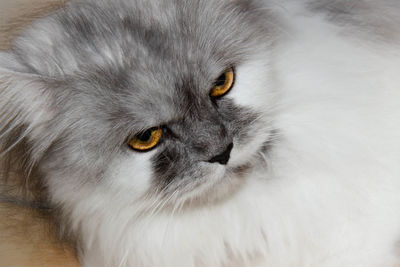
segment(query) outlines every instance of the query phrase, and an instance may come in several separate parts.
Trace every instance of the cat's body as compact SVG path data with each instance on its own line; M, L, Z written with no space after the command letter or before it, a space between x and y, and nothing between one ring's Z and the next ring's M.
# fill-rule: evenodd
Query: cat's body
M1 73L6 85L0 92L0 104L2 137L12 144L22 138L29 148L29 161L43 176L49 203L61 211L63 223L77 238L84 267L127 266L144 267L261 266L265 267L316 266L388 267L400 265L400 146L400 54L399 3L390 0L382 1L213 1L144 1L124 0L111 3L76 4L36 24L16 41L13 52L0 54ZM127 146L127 140L139 132L158 125L166 128L161 144L147 152L136 152ZM220 73L232 66L236 77L232 89L221 98L210 99L209 92ZM213 159L229 145L228 162Z

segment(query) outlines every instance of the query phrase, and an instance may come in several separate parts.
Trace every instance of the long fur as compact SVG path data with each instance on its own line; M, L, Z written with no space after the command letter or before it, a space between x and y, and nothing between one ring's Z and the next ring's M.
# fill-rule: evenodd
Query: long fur
M19 130L16 141L22 140L29 145L29 160L43 177L48 204L61 210L66 233L76 236L82 264L87 267L116 266L186 267L217 266L343 266L362 267L399 266L400 208L400 87L399 70L400 64L398 20L395 10L400 11L397 1L385 0L390 9L375 1L241 1L150 1L145 3L122 0L113 5L104 1L73 4L63 11L33 25L15 44L15 51L0 55L2 87L0 94L1 134L8 137ZM181 134L182 142L170 137L149 153L135 153L121 145L131 132L139 132L159 122L167 121L170 128ZM235 62L236 81L232 91L213 106L207 94L212 78ZM220 152L219 145L233 140L234 146L228 166L213 165L197 160Z

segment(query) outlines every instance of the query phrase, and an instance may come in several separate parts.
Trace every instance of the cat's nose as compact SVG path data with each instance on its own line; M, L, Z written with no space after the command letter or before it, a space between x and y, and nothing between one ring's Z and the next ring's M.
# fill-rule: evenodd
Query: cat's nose
M230 143L226 149L225 151L218 155L212 158L207 162L214 163L219 163L223 165L226 165L229 160L231 151L233 147L233 143Z

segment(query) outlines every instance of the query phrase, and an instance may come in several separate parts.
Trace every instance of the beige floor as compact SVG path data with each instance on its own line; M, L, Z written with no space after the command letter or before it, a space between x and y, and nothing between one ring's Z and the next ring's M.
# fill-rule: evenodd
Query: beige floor
M4 204L0 204L0 267L77 267L78 263L71 249L57 241L54 234L50 231L45 219L41 218L36 213L31 210ZM61 6L63 0L0 0L0 50L8 48L13 37L34 19Z

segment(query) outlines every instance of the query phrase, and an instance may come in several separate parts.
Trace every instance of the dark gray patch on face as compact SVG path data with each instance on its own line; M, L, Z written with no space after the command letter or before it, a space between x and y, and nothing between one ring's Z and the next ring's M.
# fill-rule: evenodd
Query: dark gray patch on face
M227 146L232 142L234 137L237 143L246 142L248 135L248 128L255 119L257 114L233 105L232 101L226 98L217 100L218 104L214 105L213 101L209 98L208 91L199 93L196 89L196 85L191 78L185 77L181 83L177 83L176 88L177 93L174 100L175 118L165 125L173 134L166 134L164 137L161 152L153 157L154 175L153 183L155 188L160 188L169 192L175 190L177 185L189 184L191 180L200 179L207 176L207 172L201 170L199 164L208 162L213 157L225 151Z
M154 175L154 183L156 188L161 188L165 190L172 191L176 189L174 183L181 183L188 179L200 179L208 174L201 171L200 164L209 162L210 159L224 152L234 139L238 143L247 142L249 127L255 120L256 114L239 107L234 107L230 100L221 99L217 109L210 100L206 98L206 104L197 108L193 108L185 114L180 120L172 122L167 125L175 135L164 137L163 149L153 157ZM191 101L184 100L190 105Z

